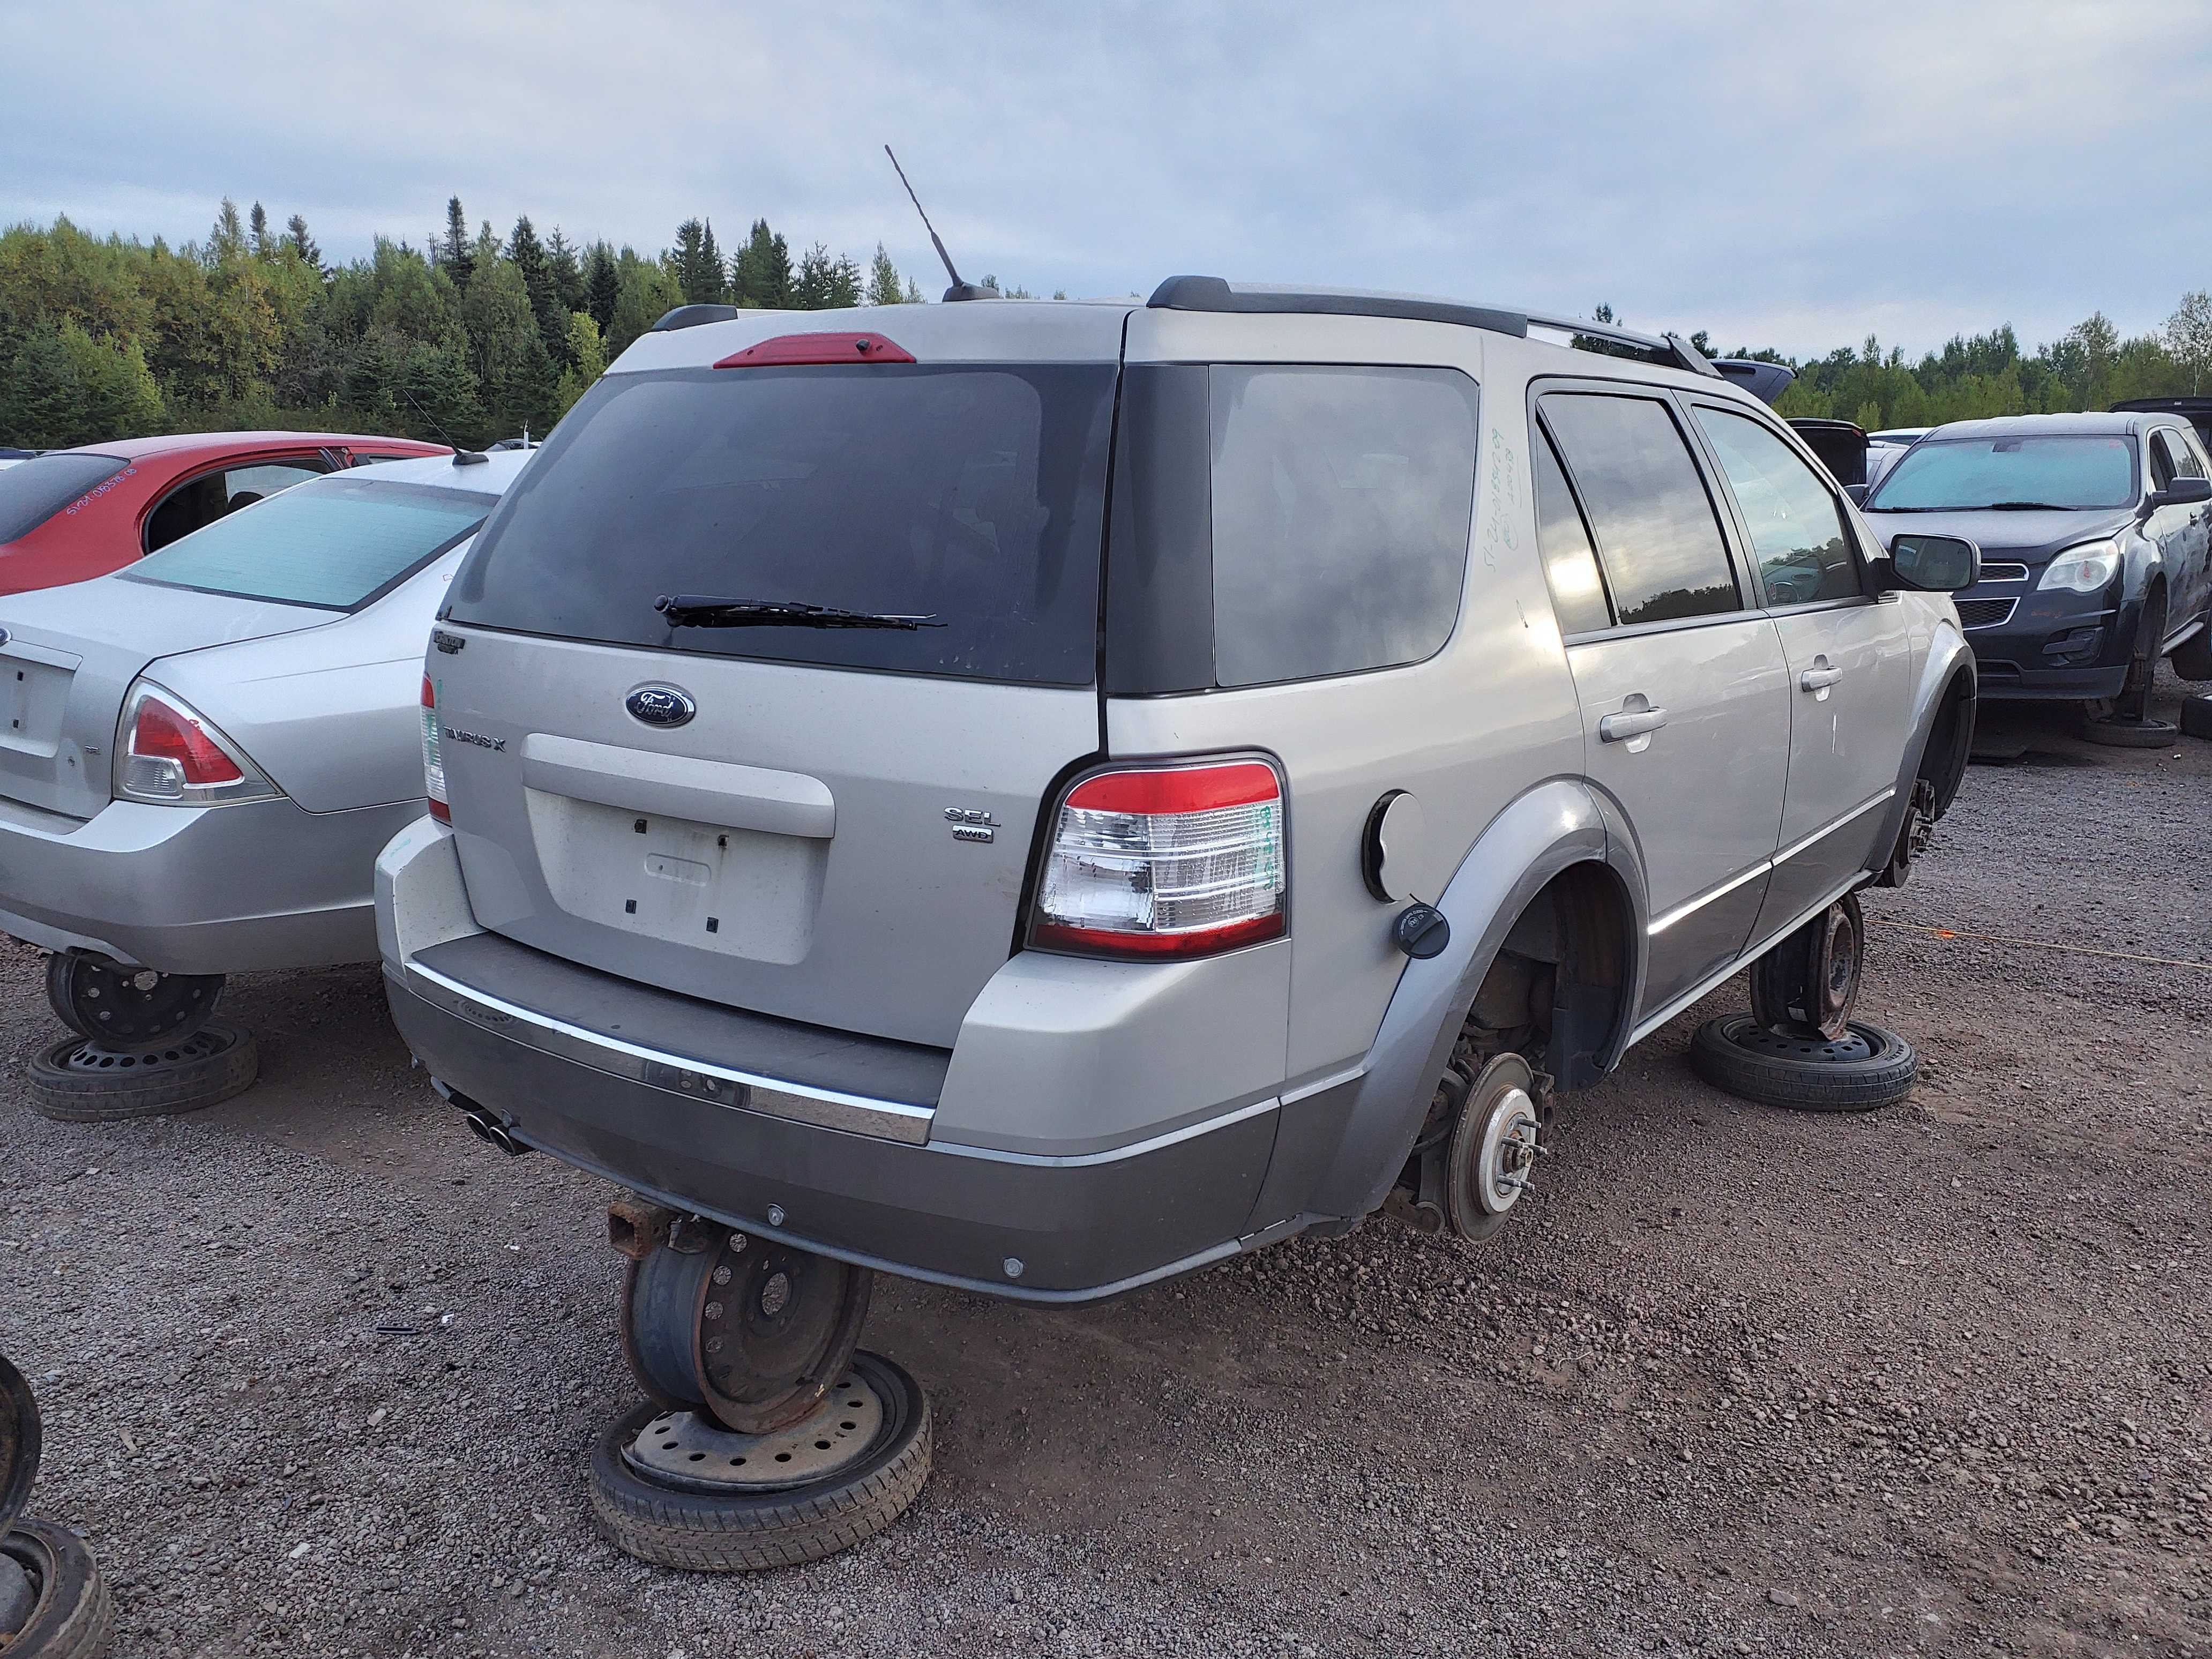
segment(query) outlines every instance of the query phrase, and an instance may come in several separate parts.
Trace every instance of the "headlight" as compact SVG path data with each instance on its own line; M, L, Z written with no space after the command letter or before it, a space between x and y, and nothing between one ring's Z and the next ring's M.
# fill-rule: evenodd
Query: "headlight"
M2052 559L2038 584L2039 591L2070 591L2086 594L2098 592L2110 584L2121 568L2122 554L2117 541L2103 538L2063 550Z

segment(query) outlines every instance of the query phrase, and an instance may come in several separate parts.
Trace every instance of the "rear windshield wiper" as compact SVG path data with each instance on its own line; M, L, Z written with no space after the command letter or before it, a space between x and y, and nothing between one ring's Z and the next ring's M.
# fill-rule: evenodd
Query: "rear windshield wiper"
M827 629L873 629L909 630L947 626L930 615L902 615L869 613L793 601L769 601L688 594L658 597L654 607L672 629L682 627L725 628L757 626L783 626Z

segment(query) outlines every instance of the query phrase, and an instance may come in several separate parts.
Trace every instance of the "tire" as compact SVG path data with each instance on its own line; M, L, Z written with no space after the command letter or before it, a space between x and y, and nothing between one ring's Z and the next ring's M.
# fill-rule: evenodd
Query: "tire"
M2195 683L2212 681L2212 616L2208 616L2206 626L2172 652L2167 659L2181 679Z
M1693 1068L1704 1081L1757 1103L1810 1110L1846 1112L1875 1110L1900 1102L1911 1093L1917 1077L1917 1056L1911 1045L1899 1035L1862 1020L1850 1021L1844 1044L1857 1037L1869 1052L1862 1058L1815 1060L1812 1055L1845 1046L1819 1038L1770 1032L1748 1012L1706 1022L1695 1034L1689 1053Z
M595 1518L610 1540L627 1554L654 1565L695 1571L758 1571L817 1560L860 1543L892 1524L918 1498L932 1466L933 1427L928 1401L905 1370L880 1356L861 1351L851 1362L884 1402L885 1418L872 1447L857 1461L811 1486L750 1492L692 1491L647 1480L633 1469L623 1454L644 1427L663 1414L661 1407L646 1403L615 1422L600 1436L590 1461L590 1503Z
M226 981L224 975L153 975L154 983L143 988L136 983L146 970L125 969L103 957L72 951L53 953L47 960L46 989L51 1009L67 1028L116 1052L136 1052L171 1046L203 1027L214 1016Z
M2122 689L2113 702L2113 720L2127 726L2148 722L2151 696L2166 632L2167 599L2164 587L2156 586L2146 596L2139 617L2138 631Z
M29 1066L29 1091L33 1109L52 1120L70 1122L100 1122L176 1114L203 1109L236 1095L252 1085L258 1073L258 1048L252 1033L216 1021L168 1048L146 1053L116 1053L81 1036L72 1036L34 1056Z
M2109 720L2087 720L2081 726L2079 735L2086 741L2103 746L2143 750L2166 748L2177 744L2181 732L2173 723L2154 720L2130 720L2116 718Z
M104 1577L84 1542L68 1528L46 1522L26 1520L0 1540L0 1552L26 1571L34 1582L38 1593L27 1621L9 1639L0 1634L0 1649L11 1659L92 1659L105 1650L112 1633L112 1604Z
M2212 695L2198 694L2185 698L2181 705L2179 727L2183 734L2202 739L2212 739Z
M6 1534L21 1511L36 1476L41 1453L41 1421L29 1385L4 1355L0 1355L0 1536Z

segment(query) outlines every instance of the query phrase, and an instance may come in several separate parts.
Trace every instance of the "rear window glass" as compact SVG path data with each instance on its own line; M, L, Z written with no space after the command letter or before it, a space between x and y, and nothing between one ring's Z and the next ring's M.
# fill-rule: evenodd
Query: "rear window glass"
M1540 404L1589 515L1620 623L1626 626L1735 611L1741 602L1714 508L1686 444L1666 404L1652 398L1565 392L1545 397Z
M2052 434L1923 440L1887 473L1866 505L1875 511L1930 511L2035 507L2075 509L2118 507L2132 504L2137 493L2133 440L2118 434Z
M25 536L55 514L120 475L135 471L124 459L94 454L67 453L37 456L0 471L0 544Z
M1100 540L1116 366L1110 364L814 366L614 375L601 380L565 419L490 520L453 586L449 614L458 622L562 637L832 666L1048 684L1089 684L1096 676ZM939 625L909 630L780 626L671 627L654 607L658 597L677 595L823 606L878 615L926 617Z
M1217 680L1226 687L1319 677L1418 661L1440 649L1456 620L1468 549L1476 447L1475 384L1463 374L1445 368L1217 366L1211 372L1212 580Z
M339 476L313 480L244 507L150 554L124 573L126 578L248 598L344 611L360 608L473 532L492 503L481 493Z

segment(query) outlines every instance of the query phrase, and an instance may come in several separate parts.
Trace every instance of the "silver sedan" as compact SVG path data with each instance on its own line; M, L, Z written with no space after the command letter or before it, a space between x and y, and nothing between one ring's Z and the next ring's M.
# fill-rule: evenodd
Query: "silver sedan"
M237 971L375 961L373 867L380 847L425 810L420 722L422 664L434 616L475 532L530 456L527 451L376 465L319 479L246 507L107 577L0 599L0 930L54 952L47 982L57 1014L79 1033L120 1051L174 1040L207 1019L225 975Z

